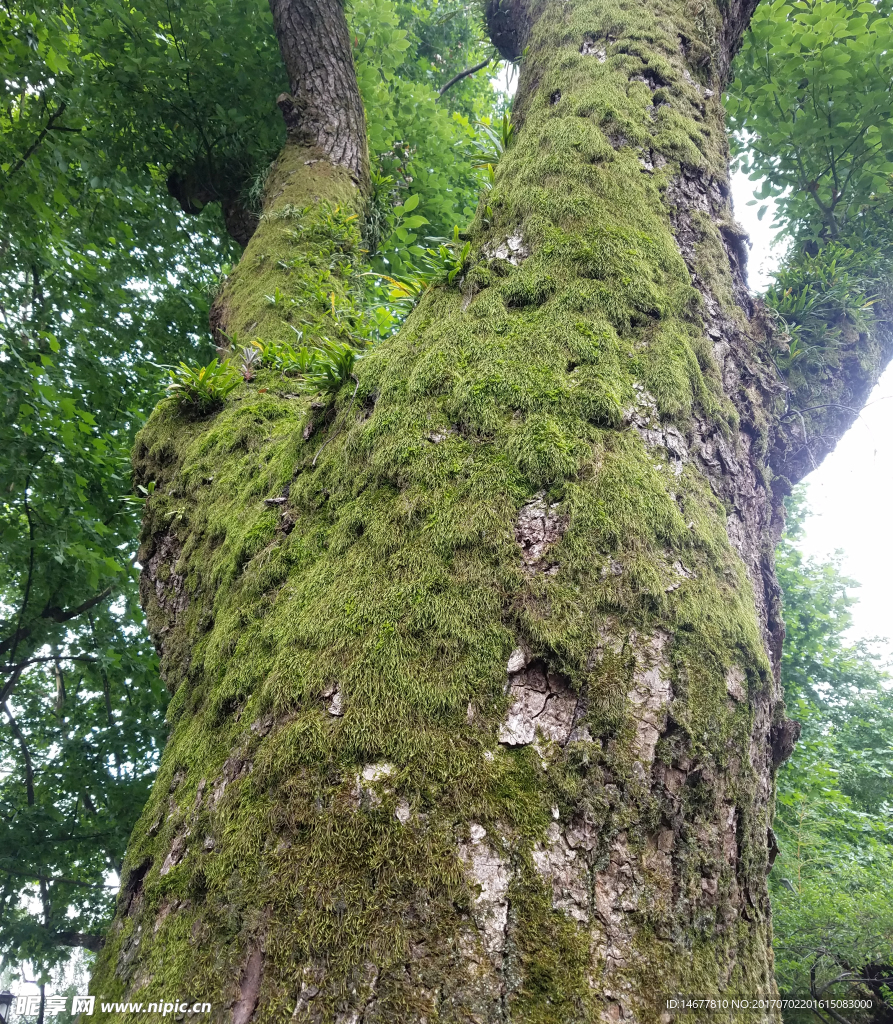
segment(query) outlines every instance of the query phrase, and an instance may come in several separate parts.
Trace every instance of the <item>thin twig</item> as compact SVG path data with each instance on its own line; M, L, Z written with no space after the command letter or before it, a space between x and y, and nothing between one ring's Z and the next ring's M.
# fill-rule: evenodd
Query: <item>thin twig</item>
M33 520L27 494L30 483L30 476L25 481L23 492L24 507L28 524L29 546L29 554L28 571L23 599L14 635L11 641L12 654L10 659L14 661L19 642L23 635L22 630L23 621L29 601L34 571L35 534ZM1 645L0 649L6 649Z
M104 889L112 889L116 890L120 887L116 884L81 881L61 876L48 876L12 871L5 868L0 868L0 873L7 876L21 879L42 881L48 883L63 883L85 888Z
M28 806L34 806L35 800L33 767L29 751L23 734L9 707L8 703L4 702L2 707L9 720L10 728L22 751L25 764L26 790Z
M72 656L63 654L55 656L45 656L30 658L17 664L4 664L0 665L0 673L4 674L8 674L26 667L33 664L53 662L70 662L79 661L93 663L98 659L90 656Z

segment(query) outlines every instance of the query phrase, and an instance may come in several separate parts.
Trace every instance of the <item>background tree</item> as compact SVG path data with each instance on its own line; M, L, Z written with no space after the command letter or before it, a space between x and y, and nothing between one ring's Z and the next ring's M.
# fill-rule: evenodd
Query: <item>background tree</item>
M802 997L873 998L876 1006L869 1012L838 1011L846 1020L884 1022L893 1019L891 944L893 913L890 891L893 880L893 699L888 676L866 642L848 643L844 635L851 626L854 582L841 575L837 562L819 563L805 559L798 549L807 513L804 494L798 491L788 502L789 523L778 553L778 572L784 595L786 639L781 672L788 708L803 724L803 732L791 759L779 772L776 820L779 851L770 879L773 907L776 968L781 992ZM815 1019L809 1011L786 1014L791 1021Z
M157 179L147 170L141 178L127 178L101 150L85 91L93 70L69 11L3 9L3 186L0 303L3 372L0 530L3 536L2 690L3 837L0 860L3 956L32 961L37 978L75 946L96 947L127 839L162 745L163 688L158 684L156 660L139 613L133 539L138 515L123 499L130 489L127 462L131 435L158 393L156 360L166 361L205 342L209 297L204 287L222 256L214 230L190 236L179 217L157 199Z

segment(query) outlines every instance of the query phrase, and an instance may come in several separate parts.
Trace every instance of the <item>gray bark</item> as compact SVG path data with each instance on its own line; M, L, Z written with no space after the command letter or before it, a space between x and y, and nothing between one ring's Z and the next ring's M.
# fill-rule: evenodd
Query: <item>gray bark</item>
M279 101L290 132L305 145L318 147L335 165L347 167L362 190L367 189L369 173L364 111L353 66L350 38L342 4L337 0L269 0L280 48L291 86L291 102L284 98Z

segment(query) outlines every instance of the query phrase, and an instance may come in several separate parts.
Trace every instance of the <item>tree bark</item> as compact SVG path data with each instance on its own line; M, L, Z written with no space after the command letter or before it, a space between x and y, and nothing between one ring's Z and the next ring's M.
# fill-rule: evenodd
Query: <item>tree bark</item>
M171 734L151 798L130 845L117 915L99 962L93 990L112 998L144 999L163 991L213 1003L215 1020L323 1022L651 1022L690 1019L666 1007L670 997L774 997L767 885L775 768L790 752L799 728L785 718L778 677L783 628L772 554L783 520L768 453L784 402L768 355L770 327L745 287L745 241L732 216L720 88L752 4L560 0L527 5L516 134L472 230L473 252L456 285L430 289L400 333L373 349L336 403L309 400L268 370L201 420L162 404L139 437L133 462L139 482L157 482L145 514L143 598L172 697ZM334 153L294 137L274 170L260 224L216 309L226 334L281 339L337 337L350 284L342 265L361 249L355 223L362 197ZM769 1008L749 1015L754 1022L781 1019Z
M354 70L349 32L341 0L269 0L276 32L292 91L293 114L285 119L291 131L303 144L318 147L334 165L346 167L362 190L367 189L369 173L364 111Z

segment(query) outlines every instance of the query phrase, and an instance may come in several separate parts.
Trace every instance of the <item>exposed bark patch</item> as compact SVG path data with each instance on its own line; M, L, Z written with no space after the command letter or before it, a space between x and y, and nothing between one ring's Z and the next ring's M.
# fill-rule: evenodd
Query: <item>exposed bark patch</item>
M165 876L182 860L185 854L190 831L188 828L184 831L176 836L160 870L160 875Z
M368 156L364 111L353 66L350 34L342 7L337 3L296 3L289 0L274 0L270 5L276 34L289 79L291 94L281 94L277 100L290 136L304 144L317 147L334 164L346 167L365 192L369 183Z
M505 241L498 244L490 243L483 247L483 253L490 259L496 259L506 261L514 266L519 266L530 254L529 246L525 243L521 234L517 233L508 237Z
M394 772L394 766L385 762L367 765L355 776L351 794L351 802L357 807L377 807L381 805L383 796L389 794L394 791L385 782Z
M177 616L188 607L189 599L185 589L185 578L173 570L180 557L181 547L179 540L171 534L164 534L157 544L153 553L145 565L141 579L141 598L146 604L150 592L160 608L175 620Z
M240 995L233 1011L233 1024L246 1024L251 1018L258 1004L262 979L264 958L260 943L252 951L249 957L243 973L240 985Z
M338 683L333 683L324 691L323 696L327 712L334 717L342 717L344 713L344 699L343 694Z
M630 912L636 910L641 890L642 876L636 871L634 858L628 847L626 833L620 832L611 843L608 865L596 874L594 890L594 903L597 916L602 925L603 935L596 943L596 948L603 960L608 980L612 974L630 966L635 954L632 948L633 933ZM612 991L608 988L605 994L610 996Z
M546 491L541 491L532 500L521 508L514 529L516 540L521 547L523 561L530 572L542 571L552 573L557 572L558 566L554 564L546 564L545 557L549 548L563 536L567 529L568 524L567 517L557 513L558 503L548 504L545 497Z
M501 967L502 954L505 950L508 915L508 892L511 876L508 861L486 842L487 831L478 824L472 823L469 830L470 840L459 845L459 857L466 869L470 882L479 889L472 906L472 913L482 942L494 966Z
M676 576L680 577L680 581L675 581L664 588L666 593L673 592L680 588L685 580L697 579L697 574L690 570L681 559L676 559L672 564L672 571Z
M579 697L572 689L568 680L559 674L548 670L542 660L534 662L509 675L508 684L513 703L498 733L499 742L507 746L527 745L534 742L538 733L545 739L564 745L571 737L574 727ZM513 656L509 664L511 668L521 660Z
M605 44L595 40L587 39L581 44L580 53L584 56L595 56L600 63L604 63L607 58L607 50Z
M737 666L733 666L727 671L725 679L727 692L735 701L744 702L747 698L747 691L746 676L743 669Z
M549 827L545 844L537 844L532 851L532 856L537 872L550 883L552 890L552 905L579 922L587 924L590 918L589 893L589 872L583 856L571 846L558 823L554 821Z
M292 1020L298 1021L306 1018L309 1007L322 991L326 975L325 967L319 961L304 966L301 977L301 983L296 1005L292 1014Z
M643 779L653 762L658 740L666 728L667 718L667 709L672 698L672 693L665 651L669 635L658 630L637 653L637 665L634 674L634 687L628 694L636 724L636 737L634 743L637 771Z
M120 949L115 967L115 974L125 982L134 975L135 963L139 954L143 933L143 925L139 922L131 933L125 940Z
M656 401L643 385L637 383L632 386L636 392L636 403L622 411L624 422L630 425L642 439L648 448L664 450L670 457L670 463L676 476L681 475L684 466L690 459L689 443L676 426L662 423L659 416Z
M160 930L164 922L170 914L179 909L182 902L176 899L170 900L162 900L152 930L156 933Z
M241 755L232 755L224 764L221 774L214 784L209 803L210 807L213 811L219 806L228 785L240 777L249 773L252 767L251 762L247 761Z
M767 867L767 873L771 870L779 852L780 852L776 835L770 826L767 830L767 848L768 852Z

